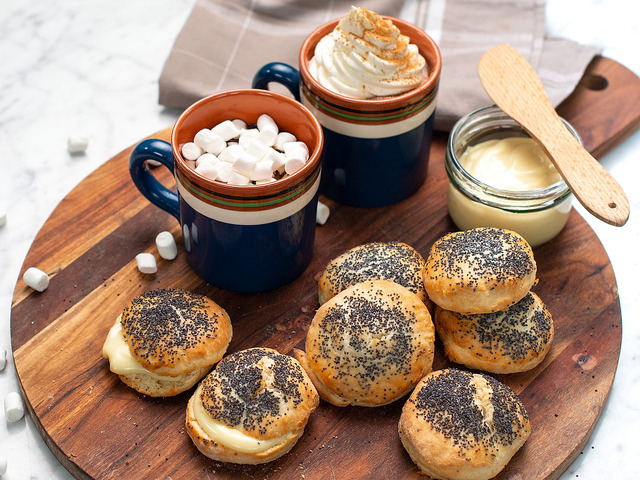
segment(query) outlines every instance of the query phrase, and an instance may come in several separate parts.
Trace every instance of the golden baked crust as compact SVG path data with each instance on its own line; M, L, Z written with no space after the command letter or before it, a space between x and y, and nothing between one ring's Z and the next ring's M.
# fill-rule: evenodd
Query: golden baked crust
M206 456L219 461L243 464L258 464L272 461L290 451L302 434L311 414L319 404L319 397L312 383L298 362L293 358L268 348L256 347L234 353L224 358L201 383L188 403L186 415L187 432L198 450ZM197 401L201 403L209 418L251 439L263 441L277 439L282 440L260 451L246 451L223 444L220 438L211 438L199 422L196 415Z
M336 405L349 405L374 406L388 404L408 393L425 374L431 371L434 353L434 327L428 310L418 296L399 284L386 280L374 280L362 282L347 288L329 300L318 309L307 333L305 351L294 350L294 354L306 370L323 400Z
M523 298L536 281L537 268L531 247L521 235L509 230L483 227L469 230L450 233L437 240L431 247L427 260L424 281L426 290L431 300L443 309L462 313L488 313L505 309Z
M485 374L476 374L456 369L446 369L433 372L422 379L403 407L398 428L401 441L412 459L424 473L433 478L451 480L484 480L492 478L500 472L526 441L530 433L529 419L523 404L510 388Z
M527 371L535 367L543 361L551 347L554 333L552 317L543 303L535 293L529 292L524 298L506 310L485 314L471 314L467 315L436 308L435 319L436 330L444 346L447 357L452 361L474 369L495 373L514 373Z
M212 366L222 358L232 338L232 326L227 312L208 297L179 289L157 289L145 293L131 300L122 313L121 319L123 335L133 357L146 369L155 374L174 377Z
M412 247L405 243L399 242L373 242L354 247L329 262L318 281L318 298L321 305L341 291L348 287L367 280L389 280L402 285L417 295L424 301L428 301L428 297L424 287L423 278L426 263L423 257Z

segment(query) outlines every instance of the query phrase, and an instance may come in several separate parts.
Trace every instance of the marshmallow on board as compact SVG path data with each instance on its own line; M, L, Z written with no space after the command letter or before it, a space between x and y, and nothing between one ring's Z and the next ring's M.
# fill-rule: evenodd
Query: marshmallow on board
M19 393L14 391L7 394L4 399L4 403L5 417L7 422L13 423L19 421L24 415L24 404L22 398Z
M26 284L30 287L37 291L42 292L48 288L49 284L49 278L47 274L41 270L35 267L29 267L23 275L23 279Z
M305 143L300 141L291 133L281 131L273 118L266 113L259 116L255 127L250 127L241 119L226 120L209 129L205 128L198 131L192 142L185 143L181 148L181 152L186 162L195 162L195 171L208 178L229 184L238 185L260 184L272 182L285 175L291 175L304 166L309 159L309 148Z
M174 260L177 256L177 246L174 238L172 234L168 231L163 231L157 235L155 240L159 255L164 259L169 260Z
M139 271L145 274L152 274L157 272L157 266L155 258L152 253L138 253L135 258L137 265Z

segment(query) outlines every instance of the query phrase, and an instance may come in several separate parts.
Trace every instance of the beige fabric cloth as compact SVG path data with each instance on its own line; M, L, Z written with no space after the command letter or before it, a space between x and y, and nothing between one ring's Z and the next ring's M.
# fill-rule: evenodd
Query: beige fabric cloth
M545 35L545 0L362 0L355 3L351 0L198 0L175 42L159 79L159 102L164 106L184 108L206 95L233 88L250 88L253 75L262 65L274 61L281 61L297 67L298 50L307 34L320 24L344 15L352 4L368 8L381 14L402 18L423 28L439 45L443 59L435 128L447 131L458 118L478 108L492 103L482 87L477 74L477 62L483 52L499 43L508 43L525 56L540 75L555 106L572 92L592 58L599 53L599 49L564 39L550 38Z

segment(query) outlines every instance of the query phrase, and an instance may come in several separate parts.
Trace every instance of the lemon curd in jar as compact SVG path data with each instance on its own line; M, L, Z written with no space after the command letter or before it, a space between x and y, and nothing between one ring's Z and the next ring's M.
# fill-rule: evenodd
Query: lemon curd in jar
M458 121L452 130L447 147L445 166L449 180L448 193L449 214L459 229L466 229L484 226L512 229L522 235L533 247L546 242L557 235L564 227L571 209L572 197L570 191L549 159L535 141L513 120L496 107L488 107L474 112ZM565 122L572 134L580 140L574 129Z

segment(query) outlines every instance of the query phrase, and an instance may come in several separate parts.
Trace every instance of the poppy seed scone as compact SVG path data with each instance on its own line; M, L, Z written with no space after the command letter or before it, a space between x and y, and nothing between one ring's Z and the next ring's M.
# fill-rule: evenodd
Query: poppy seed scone
M269 348L256 347L239 351L225 357L200 384L188 403L186 415L186 426L188 434L199 451L206 456L218 461L242 464L262 464L276 459L290 451L302 434L311 414L319 404L318 393L300 365L294 358Z
M544 359L551 347L554 334L552 317L544 304L535 293L529 292L524 298L504 311L482 314L461 314L436 307L435 318L436 331L444 346L446 356L452 361L472 369L482 370L493 373L515 373L527 371L539 365Z
M418 296L399 284L386 280L373 280L359 283L344 290L326 302L317 311L307 332L305 352L295 349L294 354L308 373L323 400L338 406L352 405L375 406L391 403L409 392L425 374L431 371L434 355L435 330L428 309Z
M179 289L156 289L133 298L124 309L109 332L103 347L103 356L109 359L110 370L118 375L125 384L141 393L155 397L176 395L190 388L203 378L224 355L232 338L232 326L227 312L208 297Z
M403 445L411 458L424 473L432 478L452 480L487 480L497 475L525 443L530 433L530 422L524 406L513 390L486 374L480 374L451 368L433 372L421 380L403 407L398 426L399 435Z
M423 277L426 263L423 257L412 247L405 243L399 242L373 242L354 247L329 262L318 281L318 298L321 305L341 291L348 287L367 280L389 280L402 285L417 295L424 301L428 301L423 281Z
M443 309L461 313L488 313L500 310L504 310L524 297L536 281L537 268L531 247L521 235L509 230L483 227L446 234L435 242L429 252L424 278L425 288L431 300Z

